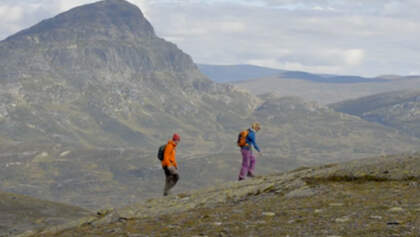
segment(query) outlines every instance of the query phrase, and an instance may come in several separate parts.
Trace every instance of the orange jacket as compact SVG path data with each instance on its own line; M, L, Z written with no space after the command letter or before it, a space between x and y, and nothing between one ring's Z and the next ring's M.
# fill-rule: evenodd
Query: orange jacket
M177 168L177 165L175 157L176 153L176 143L171 140L169 140L164 152L164 157L162 162L162 166L164 167L168 167L173 166Z

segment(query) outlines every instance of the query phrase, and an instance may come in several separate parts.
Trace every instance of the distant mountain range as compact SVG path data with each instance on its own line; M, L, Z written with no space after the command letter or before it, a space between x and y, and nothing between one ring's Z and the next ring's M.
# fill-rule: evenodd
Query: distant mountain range
M281 96L298 96L310 101L315 101L322 104L328 104L384 92L409 89L420 89L420 76L410 76L384 75L373 78L369 78L357 76L336 75L324 74L316 74L298 71L288 71L249 65L232 65L228 66L212 65L199 65L200 70L215 82L231 83L247 90L256 95L268 93L275 93Z
M250 80L257 80L270 77L289 79L302 80L320 83L344 83L346 84L359 83L384 82L404 78L399 76L387 76L371 78L356 76L343 75L321 74L317 74L300 71L291 71L264 67L252 65L220 65L198 64L200 71L214 81L223 83L230 82L242 82Z
M284 72L286 72L282 70L269 68L252 65L245 65L247 64L239 65L216 65L202 64L198 64L198 67L201 72L212 80L216 82L222 83L231 82L241 81L259 78L274 76Z
M395 91L373 95L330 105L330 107L337 111L358 116L368 121L380 123L384 125L396 128L406 133L420 138L420 90L407 90L403 91Z

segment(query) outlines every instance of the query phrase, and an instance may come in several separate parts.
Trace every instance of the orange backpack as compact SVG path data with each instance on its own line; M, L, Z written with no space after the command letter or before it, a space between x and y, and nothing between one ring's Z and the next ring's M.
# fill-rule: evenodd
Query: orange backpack
M247 141L246 143L246 139L249 133L249 129L245 130L239 133L238 137L237 144L239 147L243 147L248 146Z

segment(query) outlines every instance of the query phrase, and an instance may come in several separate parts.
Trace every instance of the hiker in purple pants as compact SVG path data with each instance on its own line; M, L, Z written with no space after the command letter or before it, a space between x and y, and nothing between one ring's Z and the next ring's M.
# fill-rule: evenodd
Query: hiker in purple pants
M240 133L238 140L238 144L241 148L242 160L242 165L239 176L239 180L243 180L246 176L250 177L254 177L255 161L255 157L252 152L252 146L258 151L261 156L262 154L260 150L260 149L255 140L255 133L259 131L260 127L259 123L253 123L250 129L244 131Z

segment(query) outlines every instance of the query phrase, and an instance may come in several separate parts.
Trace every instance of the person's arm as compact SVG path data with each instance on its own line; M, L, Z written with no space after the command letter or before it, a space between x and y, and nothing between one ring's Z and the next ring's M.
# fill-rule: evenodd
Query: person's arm
M260 149L255 140L255 134L254 132L250 132L248 136L249 136L249 140L250 140L252 147L253 145L255 149L259 152L260 152Z
M170 165L171 154L173 149L173 146L172 145L168 143L165 148L164 153L164 157L162 162L162 166L167 167L171 166Z
M173 166L177 169L178 167L177 168L176 155L176 150L174 149L173 148L172 153L171 159L172 158L171 162Z

